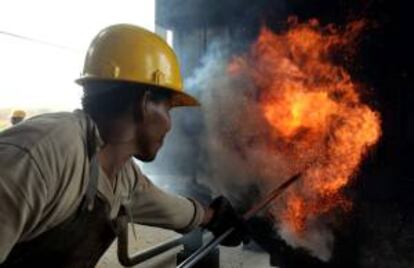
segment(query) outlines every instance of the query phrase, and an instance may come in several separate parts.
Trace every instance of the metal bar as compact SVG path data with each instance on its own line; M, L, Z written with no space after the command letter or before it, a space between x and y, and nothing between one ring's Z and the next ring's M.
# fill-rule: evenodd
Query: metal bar
M260 201L245 213L243 216L244 219L247 220L262 210L267 207L267 205L271 202L287 189L287 188L301 177L301 174L296 174L284 182L283 183L268 194Z
M178 268L190 268L217 246L229 235L236 229L231 227L221 235L213 239L193 253L193 254L176 267ZM263 199L258 203L250 209L243 215L243 219L247 220L262 210L267 207L268 204L276 198L282 193L294 182L298 180L301 176L301 174L297 174L289 179L283 183L278 187L271 192Z
M212 250L217 246L231 233L236 229L232 227L219 236L209 241L208 243L201 247L179 265L178 264L177 268L191 267L204 257Z
M137 253L132 256L129 256L128 247L128 232L127 223L128 221L126 217L119 217L117 226L118 230L118 245L117 249L118 253L118 258L121 264L128 267L136 265L164 252L177 246L183 244L184 238L183 236L170 239L153 247L143 250Z

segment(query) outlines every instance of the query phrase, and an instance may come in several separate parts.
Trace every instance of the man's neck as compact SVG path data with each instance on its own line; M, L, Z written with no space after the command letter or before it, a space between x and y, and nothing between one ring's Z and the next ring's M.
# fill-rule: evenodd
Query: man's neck
M125 116L110 121L100 120L99 119L95 120L102 138L104 140L105 144L98 153L98 159L102 168L106 174L111 180L115 179L116 175L119 171L134 153L133 149L134 149L136 131L136 127L131 117Z
M115 146L108 144L103 147L98 153L98 159L101 167L105 173L111 181L115 179L116 175L128 160L132 156L128 153L126 153L122 146Z

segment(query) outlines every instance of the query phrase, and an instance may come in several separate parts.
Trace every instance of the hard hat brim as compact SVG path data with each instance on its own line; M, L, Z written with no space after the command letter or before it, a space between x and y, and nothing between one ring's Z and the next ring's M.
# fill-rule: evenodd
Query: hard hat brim
M173 93L171 102L173 107L178 107L191 106L189 107L201 106L200 102L194 97L188 94L183 92L179 92L171 90L169 90Z
M183 91L178 91L174 89L157 85L144 83L139 83L135 81L122 80L112 79L103 79L92 77L82 77L75 80L75 82L79 85L84 86L86 83L94 81L110 82L123 83L121 82L128 83L146 85L152 87L157 88L161 90L165 90L171 93L172 94L171 99L171 103L173 107L183 107L187 106L192 107L201 106L200 102L194 97L189 94L188 94Z

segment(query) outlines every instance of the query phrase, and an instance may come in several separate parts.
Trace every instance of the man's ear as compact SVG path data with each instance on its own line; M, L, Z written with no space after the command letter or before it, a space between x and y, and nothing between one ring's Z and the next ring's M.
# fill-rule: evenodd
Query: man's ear
M146 116L146 115L148 111L148 107L150 100L150 93L149 91L145 91L142 96L139 100L139 102L137 106L137 112L141 120L142 119Z

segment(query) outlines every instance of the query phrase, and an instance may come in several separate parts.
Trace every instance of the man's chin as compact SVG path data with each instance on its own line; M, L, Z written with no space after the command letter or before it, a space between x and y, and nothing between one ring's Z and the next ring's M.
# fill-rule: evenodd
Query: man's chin
M156 157L157 154L156 153L154 154L143 154L145 155L139 154L135 154L134 157L143 162L149 162L153 161Z

